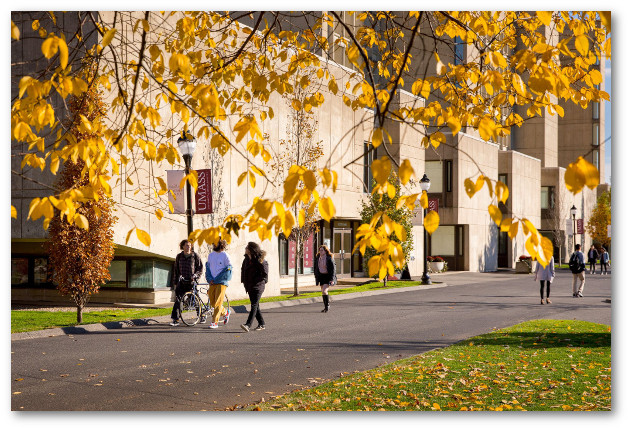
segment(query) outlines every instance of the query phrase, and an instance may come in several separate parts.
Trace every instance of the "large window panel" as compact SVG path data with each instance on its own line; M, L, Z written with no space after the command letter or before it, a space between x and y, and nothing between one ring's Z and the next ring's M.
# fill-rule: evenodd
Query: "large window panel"
M450 226L446 225L444 226L440 226L431 236L431 254L435 256L455 256L455 226Z
M153 279L153 262L150 260L131 260L130 269L129 284L129 288L154 288Z
M425 161L425 173L431 182L429 193L439 193L443 192L443 165L442 161Z
M34 284L44 284L49 282L48 277L48 259L44 257L39 258L34 258Z
M11 258L11 285L28 284L28 258Z
M154 288L165 288L170 287L171 283L172 271L173 267L173 263L164 261L155 261L154 264L153 276L154 284Z

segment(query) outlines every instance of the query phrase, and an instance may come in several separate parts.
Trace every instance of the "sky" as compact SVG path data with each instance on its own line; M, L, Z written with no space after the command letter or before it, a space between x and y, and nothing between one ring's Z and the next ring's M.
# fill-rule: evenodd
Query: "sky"
M605 90L611 97L611 102L605 102L605 139L607 139L605 145L605 181L610 184L612 184L611 177L611 151L612 143L611 132L612 120L611 107L613 96L611 89L612 85L611 72L611 61L607 60L605 64Z

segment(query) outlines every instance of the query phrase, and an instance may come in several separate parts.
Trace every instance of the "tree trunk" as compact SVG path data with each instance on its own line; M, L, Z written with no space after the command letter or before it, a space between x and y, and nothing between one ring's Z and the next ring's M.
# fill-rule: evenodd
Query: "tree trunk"
M386 275L383 280L383 287L387 287L387 275Z
M298 270L299 248L300 243L299 240L299 236L296 240L296 250L294 260L295 271L294 272L294 291L293 295L297 296L299 295L298 286Z
M83 304L77 304L77 324L81 324L83 321Z

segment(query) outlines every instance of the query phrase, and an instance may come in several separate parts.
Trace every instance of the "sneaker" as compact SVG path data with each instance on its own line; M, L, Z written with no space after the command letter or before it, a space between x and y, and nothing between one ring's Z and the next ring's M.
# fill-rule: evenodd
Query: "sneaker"
M578 293L577 296L577 297L581 297L579 298L583 297L582 293Z
M241 327L245 332L249 332L250 331L250 327L248 325L244 324L242 324Z
M179 322L176 320L172 320L172 322L168 325L173 326L179 326Z
M573 293L573 296L574 298L577 297L577 293Z
M216 323L210 323L209 327L207 328L212 329L216 329L218 328L218 324Z
M551 304L553 302L548 298L547 297L546 302L547 304Z
M256 331L265 330L265 326L263 325L258 325L255 329Z
M207 322L207 318L205 315L201 317L200 322L202 324L206 323Z
M228 309L226 315L224 316L223 323L224 325L228 323L229 321L230 313L231 313L230 309Z

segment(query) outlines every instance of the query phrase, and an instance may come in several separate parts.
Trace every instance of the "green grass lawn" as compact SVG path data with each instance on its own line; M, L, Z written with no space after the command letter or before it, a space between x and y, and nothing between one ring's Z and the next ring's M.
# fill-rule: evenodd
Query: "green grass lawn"
M487 411L522 410L535 411L592 410L611 411L611 339L609 326L574 320L534 320L465 340L452 346L402 360L367 371L357 373L305 390L294 392L248 408L252 410L395 410L480 410Z
M76 325L76 312L11 310L11 333L40 330L50 328L70 326ZM82 324L89 324L147 318L171 314L171 309L139 308L130 309L126 308L91 312L89 307L84 309ZM365 291L382 290L383 286L382 282L372 282L363 285L335 290L329 290L330 295L346 294ZM292 300L321 296L320 291L293 296L282 295L262 298L261 302L270 302ZM398 288L419 285L417 281L388 281L386 288ZM249 305L249 299L230 301L230 306Z

